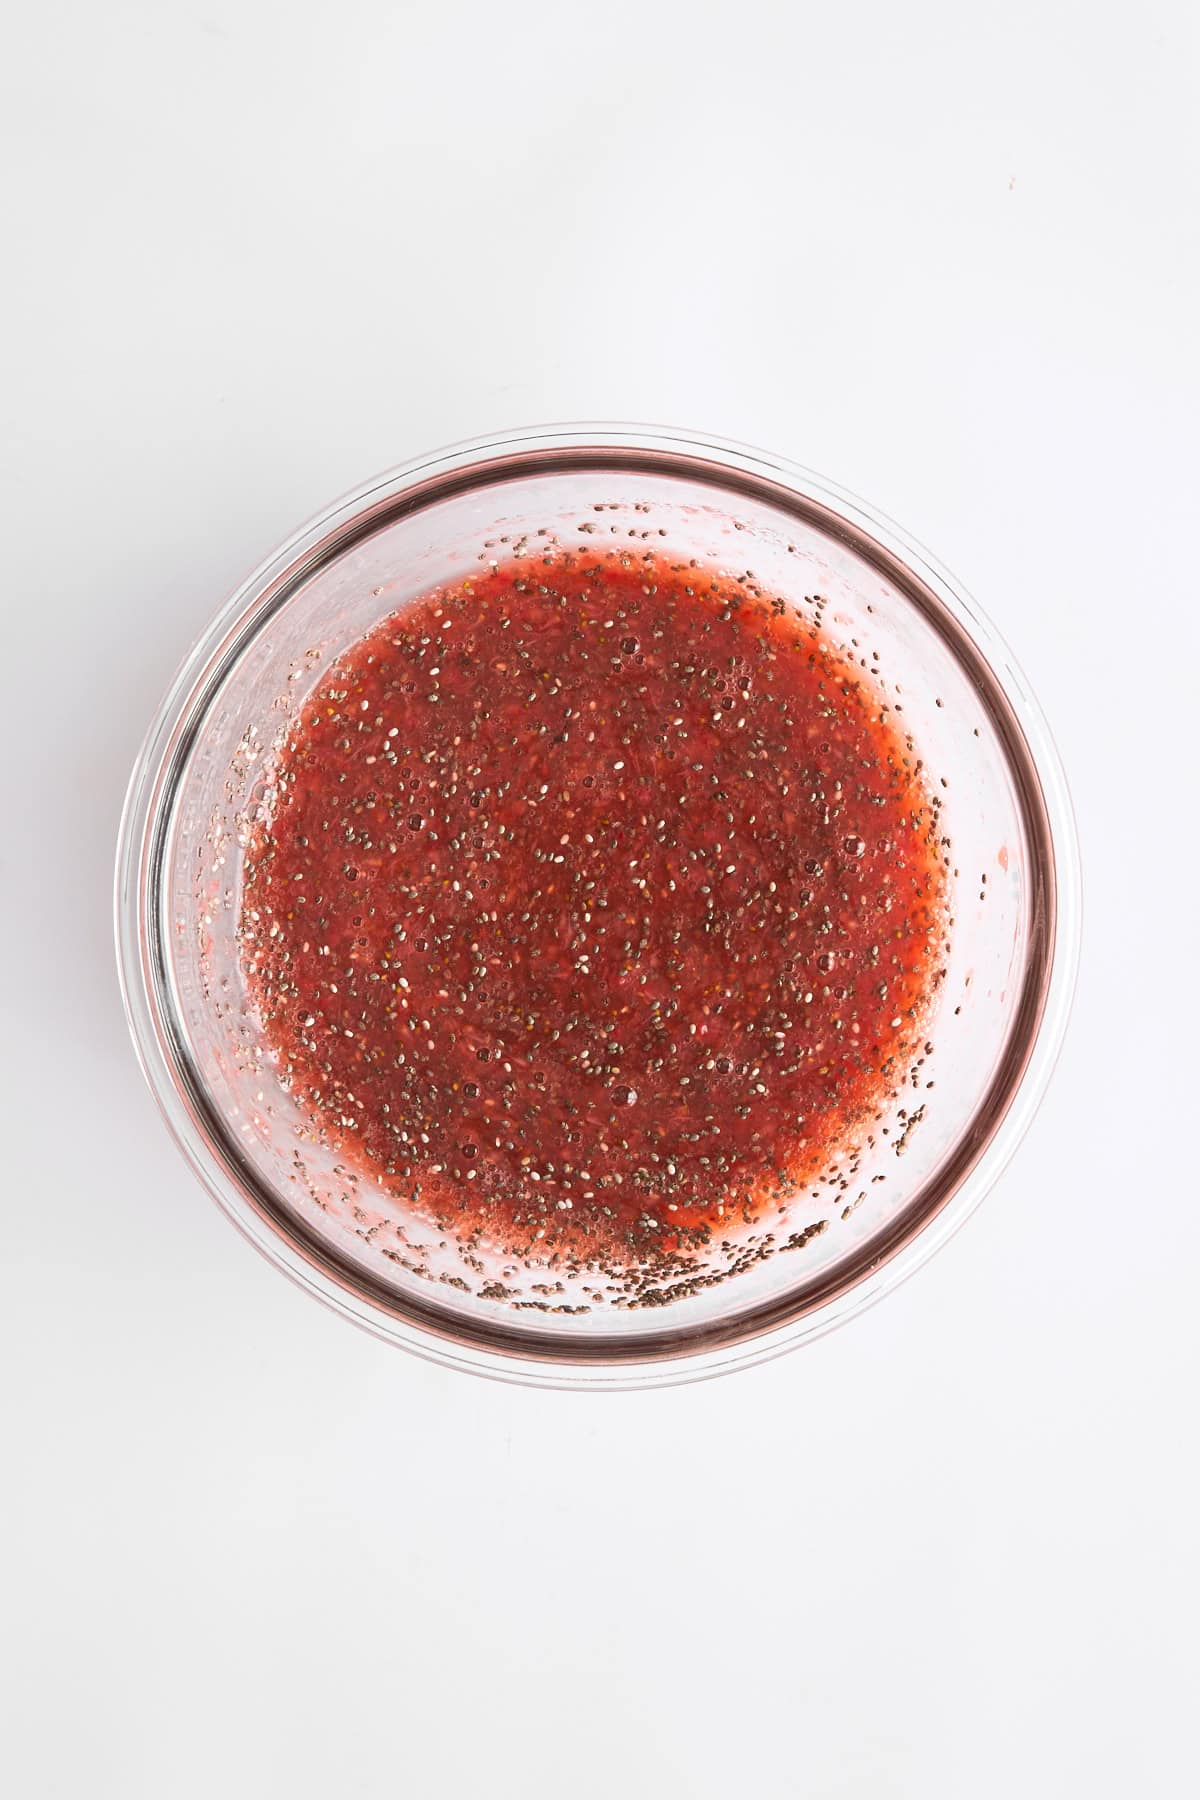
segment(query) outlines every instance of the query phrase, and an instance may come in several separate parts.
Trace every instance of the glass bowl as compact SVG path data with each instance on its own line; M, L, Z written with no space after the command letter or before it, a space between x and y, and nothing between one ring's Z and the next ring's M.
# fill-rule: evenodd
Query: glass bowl
M840 1323L896 1285L945 1241L997 1177L1026 1128L1051 1072L1067 1019L1078 949L1079 877L1069 799L1046 725L1006 647L956 582L893 526L817 476L753 449L656 428L576 426L532 429L438 451L367 484L299 532L242 585L189 655L161 706L133 772L119 838L116 899L118 954L128 1019L143 1069L174 1137L204 1185L251 1242L310 1293L389 1341L454 1368L548 1385L631 1387L706 1376L768 1358ZM245 844L268 787L274 745L334 660L381 619L428 591L521 551L522 540L595 546L597 531L743 574L811 618L873 677L913 738L941 802L953 873L950 952L928 1038L888 1119L858 1151L853 1190L797 1192L785 1218L747 1226L736 1273L650 1307L607 1305L572 1272L462 1246L412 1215L320 1141L280 1082L240 971L237 933Z

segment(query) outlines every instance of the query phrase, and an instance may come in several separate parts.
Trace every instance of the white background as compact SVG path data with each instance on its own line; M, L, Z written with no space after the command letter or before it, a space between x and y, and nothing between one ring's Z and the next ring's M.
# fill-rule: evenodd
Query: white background
M11 9L0 77L3 563L0 859L3 1159L0 1787L15 1800L302 1800L313 1795L980 1800L1181 1795L1196 1783L1198 1193L1192 1129L1196 1049L1196 559L1200 168L1196 7L1089 0L847 4L343 0L42 0ZM509 1390L412 1362L328 1315L256 1258L196 1187L160 1126L125 1037L110 946L110 862L122 791L141 733L181 653L233 584L295 524L374 470L449 440L513 424L583 416L658 420L746 438L811 464L900 519L963 577L1014 645L1055 727L1079 808L1087 913L1080 995L1059 1074L1023 1150L983 1209L933 1265L852 1327L772 1366L698 1388L607 1398Z

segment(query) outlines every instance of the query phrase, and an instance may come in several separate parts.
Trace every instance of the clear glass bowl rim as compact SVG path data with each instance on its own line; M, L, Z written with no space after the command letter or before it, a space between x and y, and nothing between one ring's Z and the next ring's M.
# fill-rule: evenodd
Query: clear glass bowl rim
M902 529L852 494L801 465L734 441L657 426L577 423L530 427L469 440L418 457L366 482L302 527L243 582L188 652L157 711L132 770L119 832L115 887L116 948L125 1011L140 1065L171 1134L204 1187L256 1248L306 1291L375 1335L444 1366L533 1385L620 1389L698 1380L772 1358L841 1324L894 1289L945 1243L993 1185L1028 1128L1057 1060L1069 1016L1079 956L1081 889L1077 836L1065 776L1046 721L1009 648L960 582ZM781 504L848 541L924 610L975 676L1009 753L1029 832L1035 915L1023 994L1001 1073L964 1130L957 1152L901 1214L902 1228L818 1297L783 1299L713 1332L660 1330L649 1343L577 1354L571 1345L529 1333L501 1342L435 1307L417 1308L374 1289L301 1232L228 1154L171 1011L157 912L157 861L186 752L213 694L248 641L302 581L399 512L530 469L605 465L674 474Z

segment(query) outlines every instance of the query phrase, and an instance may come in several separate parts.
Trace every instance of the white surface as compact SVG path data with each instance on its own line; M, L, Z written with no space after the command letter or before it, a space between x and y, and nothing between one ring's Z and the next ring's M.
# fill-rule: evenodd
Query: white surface
M1180 1124L1195 1087L1195 758L1198 214L1196 9L1178 4L854 5L433 5L47 0L11 15L0 93L7 206L0 428L5 524L3 779L4 1443L0 1787L15 1800L401 1795L971 1800L1183 1794L1196 1782L1196 1284L1200 1255L1195 1158ZM769 1368L696 1389L598 1399L490 1387L407 1360L325 1314L253 1255L197 1189L160 1127L124 1036L110 948L109 871L121 793L142 729L185 644L237 578L297 522L361 476L431 445L512 423L585 415L661 419L761 442L820 468L893 514L962 575L1014 644L1056 728L1080 812L1088 915L1080 995L1060 1073L1023 1152L983 1209L935 1264L853 1327Z

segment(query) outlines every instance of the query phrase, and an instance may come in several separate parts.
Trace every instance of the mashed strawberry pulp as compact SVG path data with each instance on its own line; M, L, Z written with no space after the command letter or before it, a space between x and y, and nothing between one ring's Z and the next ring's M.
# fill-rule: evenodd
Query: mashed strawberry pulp
M687 1252L785 1205L879 1119L917 1052L944 951L944 888L937 815L915 748L886 704L869 648L835 647L816 605L799 611L739 580L658 554L549 552L502 565L406 606L347 652L320 682L278 749L271 802L249 848L241 925L245 975L283 1076L313 1128L413 1214L516 1255L557 1250L626 1261Z

